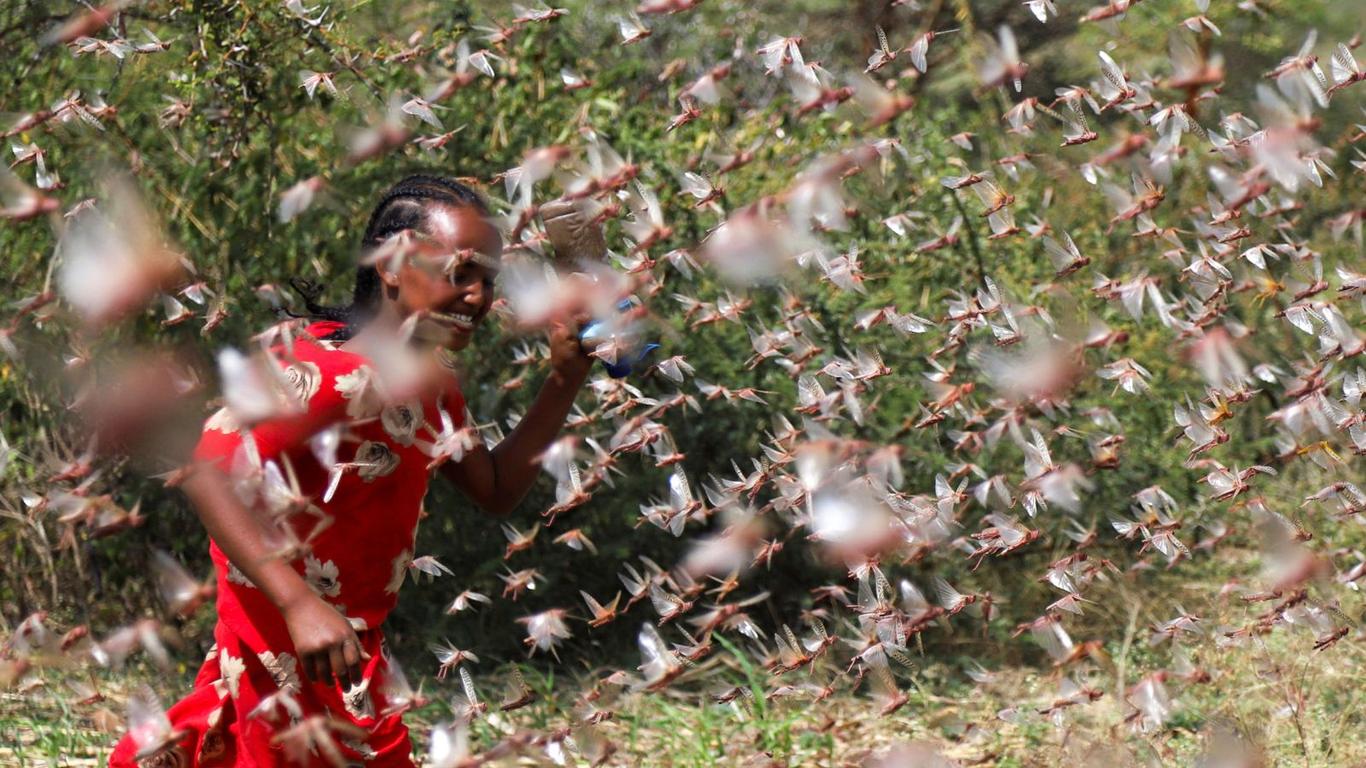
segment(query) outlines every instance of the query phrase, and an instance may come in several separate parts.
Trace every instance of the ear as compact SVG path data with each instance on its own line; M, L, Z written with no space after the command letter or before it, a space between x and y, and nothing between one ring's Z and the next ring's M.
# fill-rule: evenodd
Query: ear
M386 269L384 265L377 265L376 271L382 283L389 288L397 288L399 283L399 279L397 271L393 271Z

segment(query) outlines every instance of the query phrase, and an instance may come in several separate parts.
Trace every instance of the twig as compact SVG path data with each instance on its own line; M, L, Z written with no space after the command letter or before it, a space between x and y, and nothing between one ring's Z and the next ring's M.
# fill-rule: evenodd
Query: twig
M956 208L963 221L963 228L967 235L969 251L972 255L977 268L979 284L985 281L985 273L984 264L975 232L971 223L971 219L962 202L954 191L949 190L948 194L953 200Z

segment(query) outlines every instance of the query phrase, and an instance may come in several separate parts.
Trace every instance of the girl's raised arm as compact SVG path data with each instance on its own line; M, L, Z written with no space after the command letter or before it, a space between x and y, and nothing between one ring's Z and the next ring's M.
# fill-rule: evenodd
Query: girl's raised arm
M512 433L490 451L478 442L459 463L449 462L442 465L443 474L484 511L494 516L505 516L515 509L533 484L540 470L539 458L559 434L593 363L582 347L574 328L562 321L552 325L549 333L551 372L532 405Z

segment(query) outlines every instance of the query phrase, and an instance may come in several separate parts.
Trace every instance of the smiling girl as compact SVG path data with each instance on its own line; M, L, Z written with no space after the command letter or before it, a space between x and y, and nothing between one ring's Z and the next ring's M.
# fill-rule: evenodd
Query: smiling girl
M112 766L412 765L401 703L386 696L386 664L381 629L413 558L413 542L432 467L437 467L479 507L496 516L515 509L538 475L538 458L556 438L593 362L579 343L572 318L553 321L549 327L550 374L517 428L491 450L464 430L465 401L448 366L452 353L470 345L493 304L493 278L502 250L501 236L475 192L449 179L420 175L400 180L377 204L366 228L362 247L378 257L358 269L352 305L340 309L307 304L316 319L301 337L274 350L299 407L289 414L245 426L226 407L208 419L195 456L200 464L183 486L209 534L217 581L215 643L197 676L193 692L168 709L166 721L135 724L110 757ZM403 342L423 350L437 369L436 383L399 402L387 392L374 353ZM396 242L419 245L402 259L382 256Z

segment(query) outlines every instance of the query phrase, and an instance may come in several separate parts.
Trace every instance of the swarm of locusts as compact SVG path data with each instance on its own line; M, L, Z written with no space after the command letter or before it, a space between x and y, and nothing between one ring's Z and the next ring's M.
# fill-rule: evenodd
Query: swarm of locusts
M1190 4L1191 16L1164 31L1169 54L1151 71L1125 66L1129 28L1157 0L1114 0L1091 9L1063 0L1029 0L1011 24L987 31L942 22L912 0L890 3L897 24L866 30L868 59L840 59L798 29L737 32L731 53L714 61L655 60L646 39L688 34L701 0L646 0L610 22L618 44L656 74L657 129L683 137L717 109L736 117L682 167L626 157L613 146L611 124L576 123L559 143L520 148L497 178L475 179L499 214L506 242L502 297L496 304L506 328L531 326L559 289L538 207L557 198L583 205L609 229L608 262L586 266L604 292L641 301L644 323L664 340L648 371L619 380L597 372L570 418L569 431L541 458L555 501L501 525L507 540L502 584L465 584L466 573L434 556L414 557L409 574L428 582L406 598L448 601L452 623L498 600L528 607L507 633L524 633L528 654L566 665L573 641L611 632L638 637L639 658L593 659L566 719L538 732L506 725L537 696L515 671L503 699L476 648L433 646L438 687L423 694L397 676L389 699L410 707L443 696L457 716L431 733L429 762L443 767L502 763L604 764L620 738L613 710L629 698L677 693L707 706L752 707L754 698L810 704L851 695L879 716L893 717L909 700L926 643L992 637L1017 644L1049 676L1050 696L1017 700L975 731L1032 723L1066 733L1084 710L1107 706L1116 739L1162 731L1177 712L1183 690L1219 684L1220 670L1197 663L1209 652L1236 654L1280 632L1305 654L1332 654L1363 637L1344 600L1366 575L1366 553L1321 545L1302 522L1358 527L1366 503L1366 133L1359 35L1311 32L1270 71L1231 71L1220 54L1222 24L1266 13L1260 2ZM171 138L197 111L219 108L169 97L160 114L132 114L94 90L11 98L1 131L13 156L0 174L3 227L52 229L54 247L41 291L5 298L0 355L20 372L46 352L30 341L63 328L69 347L45 374L69 378L73 414L99 413L99 429L46 456L0 439L6 525L54 533L52 552L128 530L154 512L117 502L111 479L127 469L112 444L127 424L146 424L164 402L218 385L212 394L247 422L279 410L289 386L259 364L301 321L286 318L244 343L215 331L236 305L286 300L263 284L234 296L165 236L164 221L185 211L154 210L132 174L108 172L110 191L95 200L68 195L49 150L81 131L119 133L121 122L157 120ZM494 97L509 79L538 77L589 105L603 86L590 71L537 72L521 37L588 22L565 8L512 6L447 45L417 33L382 52L345 51L329 4L277 3L273 11L319 44L297 83L311 100L352 100L372 117L329 160L336 173L392 157L437 158L462 124L481 120L447 102L472 91ZM61 627L43 611L11 627L0 654L0 687L36 692L48 668L118 667L134 656L169 665L174 621L212 604L212 590L180 562L160 552L151 575L169 611L122 627ZM1256 552L1254 576L1213 587L1230 608L1217 619L1186 611L1181 596L1154 599L1160 620L1130 628L1157 664L1108 687L1122 627L1095 623L1098 596L1222 555L1235 537ZM40 33L42 57L97 57L114 70L134 58L187 55L199 47L159 28L160 3L115 2L72 11ZM115 395L92 374L95 339L154 314L161 326L197 324L219 370L195 370L176 357L146 355L118 372L119 392L156 392L154 403ZM639 501L636 525L686 542L685 556L611 561L577 524L625 474L658 477L658 492ZM762 427L757 450L722 457L730 473L699 475L687 470L689 445L674 434L691 412L730 407ZM1103 29L1116 43L1093 52L1091 77L1077 82L1039 82L1021 28L1043 39L1061 19ZM951 69L976 98L1003 104L1000 123L931 142L914 135L935 104L923 89ZM543 605L536 585L571 576L536 568L535 549L568 546L584 564L619 570L621 591ZM1125 445L1130 414L1159 408L1183 454L1185 482L1168 488L1147 473L1149 458ZM803 557L840 575L786 616L769 604L773 563ZM106 711L127 707L128 726L153 744L170 736L155 696L108 701L96 686L74 682L70 705ZM498 436L517 414L476 413L463 428L433 425L432 463L458 460L474 441ZM300 226L329 197L329 171L286 181L273 202L280 226ZM957 264L958 282L914 307L879 302L883 287L914 285L920 265L944 258ZM730 348L728 367L692 360L670 324L703 343L721 329L744 329L750 348ZM283 516L312 513L287 467L265 467L261 479ZM766 673L765 688L718 684L722 640ZM1042 585L1052 594L1038 605L968 586L979 575ZM542 366L547 353L533 335L514 344L509 391ZM818 153L780 153L795 125L839 125ZM736 200L730 176L781 165L762 195ZM421 92L374 93L374 72L407 69ZM298 723L286 734L314 753L336 736L324 724ZM503 739L475 749L470 722L502 712ZM997 253L1028 253L1040 267L994 274ZM1166 359L1134 357L1131 337L1157 335ZM1121 488L1129 503L1108 509L1089 501L1098 488ZM814 311L814 295L858 309L844 318ZM1054 199L1093 199L1096 221ZM906 461L908 446L939 456L933 465ZM975 685L1002 684L983 666L969 670ZM1002 628L1001 605L1031 617Z

